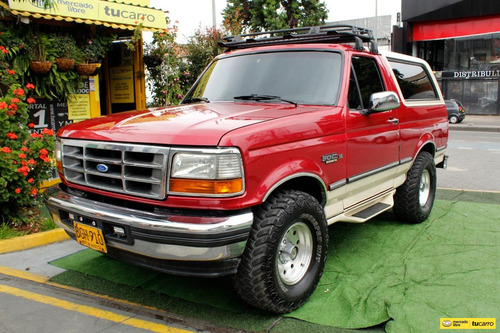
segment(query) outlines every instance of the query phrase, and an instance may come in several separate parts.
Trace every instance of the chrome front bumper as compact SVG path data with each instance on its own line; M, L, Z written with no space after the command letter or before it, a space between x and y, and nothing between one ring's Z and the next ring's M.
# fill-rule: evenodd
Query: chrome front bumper
M164 213L156 213L122 207L90 200L63 190L61 186L54 186L47 190L46 204L52 215L56 224L65 229L68 234L74 238L73 221L84 223L102 229L106 242L106 246L115 253L124 251L142 258L150 258L154 261L164 260L202 262L206 261L218 261L238 257L243 253L253 220L253 213L248 211L220 217L197 215L179 215ZM126 236L113 234L114 227L118 227L125 231Z

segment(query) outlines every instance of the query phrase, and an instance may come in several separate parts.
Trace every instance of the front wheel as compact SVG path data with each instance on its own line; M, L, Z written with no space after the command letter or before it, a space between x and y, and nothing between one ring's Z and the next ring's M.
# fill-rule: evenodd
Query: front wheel
M235 281L235 288L240 297L248 303L264 310L276 313L287 313L299 307L306 302L315 289L322 274L327 254L328 238L327 226L323 208L314 197L303 192L292 190L286 190L273 195L255 213L255 219Z
M414 163L408 172L406 182L398 188L394 197L394 212L398 218L411 223L419 223L424 221L429 215L432 209L435 197L436 189L436 168L433 157L429 152L421 152L416 158Z

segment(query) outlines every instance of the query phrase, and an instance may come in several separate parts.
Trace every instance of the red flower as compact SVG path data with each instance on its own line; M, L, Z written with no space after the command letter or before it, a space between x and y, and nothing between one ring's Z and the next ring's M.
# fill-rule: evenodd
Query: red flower
M33 165L37 163L36 162L34 159L29 159L27 162L27 164Z
M35 99L30 97L29 99L28 97L27 101L26 99L27 103L32 104L36 103L36 100Z
M19 153L21 154L18 154L18 157L22 159L25 159L26 157L27 156L23 153Z
M35 126L35 124L33 123L29 123L28 126L30 128L34 128Z
M12 98L11 101L11 103L19 103L20 101L20 99L18 98ZM15 89L14 94L16 91Z
M4 109L7 108L8 104L5 102L0 102L0 109Z
M16 89L13 91L15 95L20 96L24 96L25 92L24 90L25 89L19 88L17 89Z
M31 178L26 181L31 184L32 182L33 184L34 180L35 179Z
M14 140L17 139L17 135L15 133L9 132L8 134L7 132L7 137L10 139Z
M51 159L49 157L42 155L39 157L46 163L51 163Z
M16 74L16 72L12 70L8 70L8 74L11 75L12 75Z
M27 152L29 149L27 147L23 147L22 146L21 151Z
M12 110L7 110L6 113L8 116L12 116L16 114L16 110L14 110L10 109Z
M32 196L36 196L37 194L37 190L36 189L32 189L31 194Z
M8 108L9 108L9 110L17 111L18 107L16 104L10 104Z
M18 188L16 188L15 191L15 193L19 194L20 192L21 194L21 190Z
M40 151L41 156L42 155L46 155L44 156L48 155L48 151L44 148L43 147Z
M3 147L1 150L2 152L7 153L11 153L11 149L8 147Z
M29 135L33 138L39 138L41 135L38 134L34 132Z
M8 53L8 49L7 51L4 47L4 49L2 49L2 51L5 55L6 54Z
M28 176L28 173L30 170L28 166L23 166L17 169L18 174L19 173L21 173L25 176Z
M28 83L26 86L27 89L34 89L35 87L32 83Z
M42 134L49 135L54 135L54 133L52 129L44 128L42 132Z

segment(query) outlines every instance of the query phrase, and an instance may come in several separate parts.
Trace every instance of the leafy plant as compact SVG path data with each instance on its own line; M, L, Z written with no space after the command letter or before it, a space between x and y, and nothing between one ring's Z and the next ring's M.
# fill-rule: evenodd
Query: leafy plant
M29 60L42 62L45 61L53 61L55 57L56 51L54 44L54 40L48 35L44 33L40 33L29 36L26 40L26 48L28 55Z
M29 131L35 124L29 124L28 104L36 102L34 98L27 96L36 88L30 83L24 86L19 83L20 79L17 73L9 68L8 64L4 62L6 56L0 54L0 85L3 89L0 98L0 212L3 221L8 216L16 216L20 212L22 207L27 207L33 204L33 200L39 195L40 186L42 182L50 178L49 172L52 168L52 160L54 144L53 130L45 129L39 133Z
M175 25L166 31L159 33L153 33L153 42L145 47L145 60L154 59L158 62L148 66L147 86L152 92L153 101L152 105L156 106L163 105L174 105L179 104L186 93L190 88L197 78L214 57L223 51L223 48L219 47L217 42L220 38L221 32L215 28L198 29L194 36L190 37L187 45L178 45L175 41L177 29Z
M117 37L116 35L112 35L101 32L102 33L97 33L92 36L83 40L85 41L80 45L81 56L80 63L88 63L99 62L105 57L106 53L111 47L112 43Z
M79 56L79 50L76 44L75 40L71 35L67 34L53 34L51 37L52 43L58 47L55 50L55 56L58 58L70 58L74 59Z

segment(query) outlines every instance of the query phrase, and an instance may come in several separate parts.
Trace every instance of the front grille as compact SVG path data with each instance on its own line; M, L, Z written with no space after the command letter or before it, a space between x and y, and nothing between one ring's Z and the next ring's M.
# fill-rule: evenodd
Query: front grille
M166 195L166 182L169 148L152 146L76 140L62 140L62 160L65 178L69 182L84 185L94 188L148 198L164 199Z

